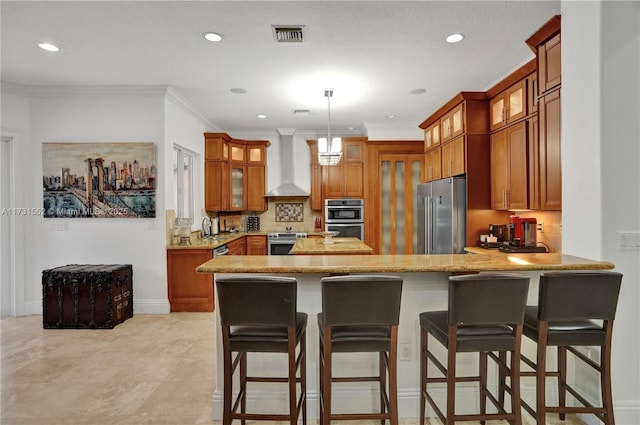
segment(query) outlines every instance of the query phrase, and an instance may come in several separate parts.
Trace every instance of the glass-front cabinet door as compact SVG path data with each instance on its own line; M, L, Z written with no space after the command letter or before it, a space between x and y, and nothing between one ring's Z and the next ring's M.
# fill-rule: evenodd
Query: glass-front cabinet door
M382 155L380 159L380 194L381 254L412 254L417 242L417 224L414 213L417 209L417 198L414 194L418 185L422 182L421 173L423 160L422 155Z
M246 166L236 165L231 164L230 167L230 208L233 210L242 210L246 209L246 199L245 195L246 191Z

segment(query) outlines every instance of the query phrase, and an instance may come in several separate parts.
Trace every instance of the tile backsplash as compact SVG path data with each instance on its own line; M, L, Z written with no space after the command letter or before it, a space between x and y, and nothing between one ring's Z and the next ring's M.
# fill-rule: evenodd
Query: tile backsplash
M535 217L538 223L543 223L543 232L537 232L537 242L544 244L548 247L549 252L560 253L562 252L562 213L559 211L531 211L518 214L523 217Z

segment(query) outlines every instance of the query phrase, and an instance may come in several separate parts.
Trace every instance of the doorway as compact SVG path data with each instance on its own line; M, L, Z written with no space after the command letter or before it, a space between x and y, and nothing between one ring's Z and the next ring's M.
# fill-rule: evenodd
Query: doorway
M13 218L10 212L12 193L12 187L10 167L11 161L11 139L3 136L0 140L0 318L10 317L15 315L15 300L12 276L12 270L14 261L11 248L13 241L11 222Z

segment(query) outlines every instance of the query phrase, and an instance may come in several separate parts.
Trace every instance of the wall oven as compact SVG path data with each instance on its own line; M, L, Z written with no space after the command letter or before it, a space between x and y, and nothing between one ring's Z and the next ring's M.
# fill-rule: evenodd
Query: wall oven
M364 242L364 203L363 199L327 199L325 202L325 231L339 231L337 237L356 237Z
M308 237L306 233L268 233L267 235L268 255L289 255L289 251L294 245L297 239L304 238Z

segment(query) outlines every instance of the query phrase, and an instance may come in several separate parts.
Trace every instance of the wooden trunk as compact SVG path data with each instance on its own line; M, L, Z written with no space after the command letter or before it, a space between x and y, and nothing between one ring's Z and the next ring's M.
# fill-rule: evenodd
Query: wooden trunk
M133 316L132 273L132 265L67 265L43 271L42 281L43 293L43 328L48 329L55 328L62 329L75 328L110 329Z

